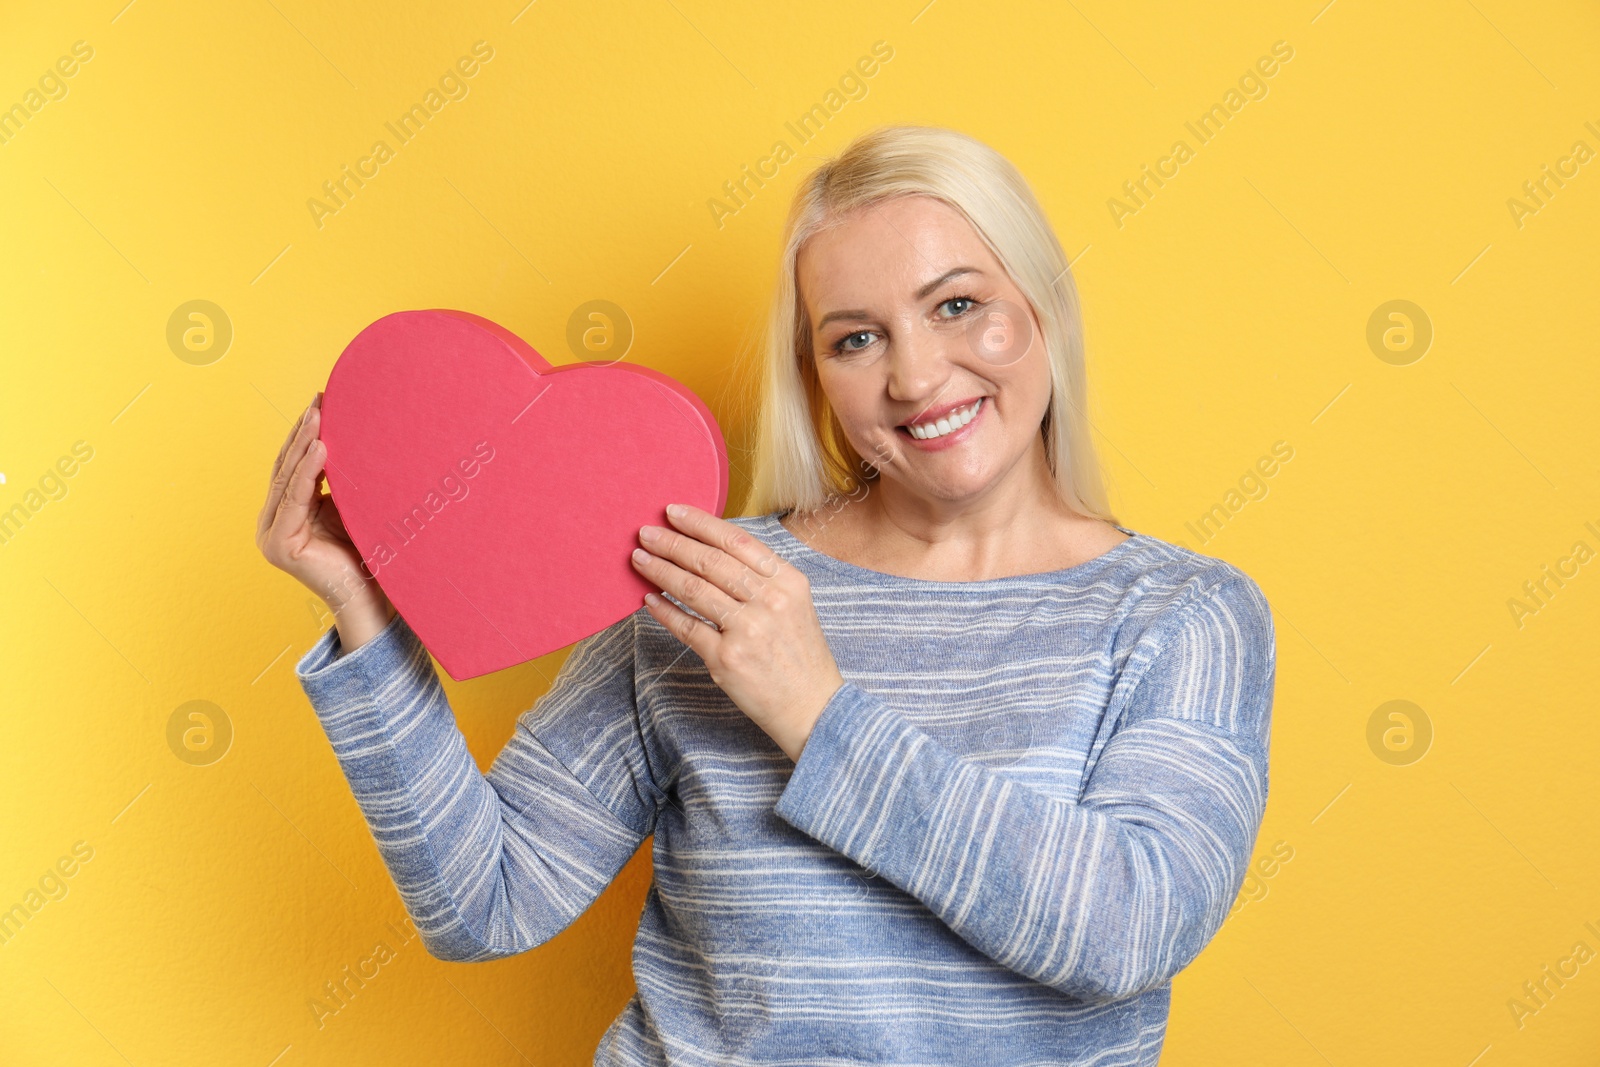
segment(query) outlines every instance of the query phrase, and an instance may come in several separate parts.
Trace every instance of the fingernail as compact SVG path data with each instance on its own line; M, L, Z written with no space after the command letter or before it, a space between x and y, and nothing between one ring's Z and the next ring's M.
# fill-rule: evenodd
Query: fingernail
M674 503L667 506L665 510L668 515L673 518L682 518L687 514L687 510L683 505Z
M641 527L639 535L641 540L647 542L653 542L658 539L663 531L661 528L651 525Z
M635 549L632 553L632 557L635 562L641 564L647 563L651 555L642 549Z

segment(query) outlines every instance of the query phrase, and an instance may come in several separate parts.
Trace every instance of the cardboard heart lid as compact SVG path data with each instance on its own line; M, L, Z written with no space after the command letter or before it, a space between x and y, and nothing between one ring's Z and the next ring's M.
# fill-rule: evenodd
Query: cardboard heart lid
M332 369L322 400L322 439L327 445L326 477L341 518L363 564L428 650L453 679L460 681L534 659L593 635L641 609L643 594L658 588L638 575L629 560L642 524L669 525L664 506L681 501L720 516L727 496L728 468L724 438L709 408L690 389L652 368L614 361L551 365L520 337L486 318L458 310L434 309L392 313L367 326L349 343Z

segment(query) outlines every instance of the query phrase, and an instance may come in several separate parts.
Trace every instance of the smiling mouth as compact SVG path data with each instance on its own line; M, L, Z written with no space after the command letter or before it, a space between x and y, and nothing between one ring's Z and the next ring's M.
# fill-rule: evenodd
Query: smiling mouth
M957 432L975 418L988 398L982 397L964 407L936 419L914 424L907 424L896 428L898 432L903 432L919 440L930 440Z

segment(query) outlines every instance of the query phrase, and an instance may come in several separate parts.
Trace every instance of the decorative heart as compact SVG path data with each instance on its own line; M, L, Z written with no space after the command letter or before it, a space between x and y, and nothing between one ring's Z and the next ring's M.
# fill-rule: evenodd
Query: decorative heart
M438 309L392 313L367 326L344 350L332 370L321 402L327 479L344 524L368 571L451 679L465 680L533 659L592 635L641 607L643 594L656 588L635 572L629 560L641 524L667 525L665 505L683 501L719 515L726 501L728 470L724 438L711 412L694 393L662 373L636 365L598 361L553 367L519 337L487 319L461 311Z

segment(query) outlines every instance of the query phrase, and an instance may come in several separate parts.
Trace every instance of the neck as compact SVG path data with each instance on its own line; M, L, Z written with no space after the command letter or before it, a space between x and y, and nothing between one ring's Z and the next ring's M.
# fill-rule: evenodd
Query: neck
M1099 522L1073 512L1059 496L1046 459L1042 436L1026 458L977 494L960 498L938 497L882 474L873 490L850 504L855 551L893 573L950 575L961 581L1040 569L1038 559L1059 554L1064 528Z

